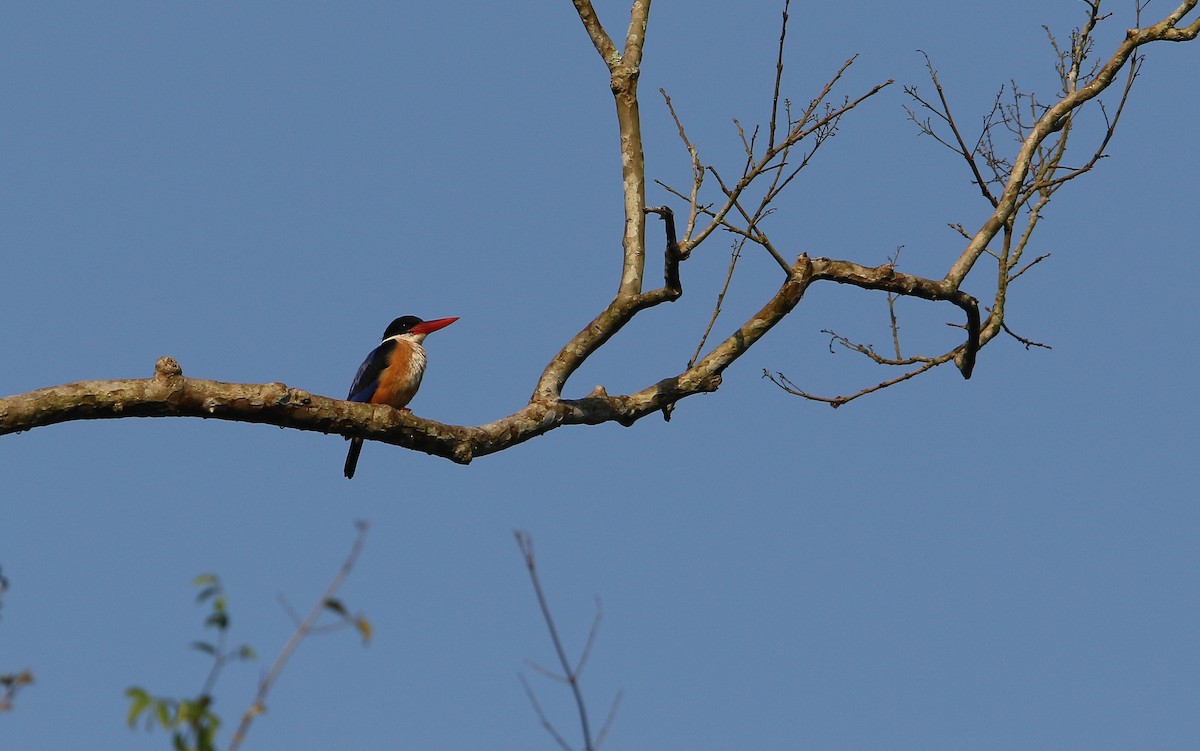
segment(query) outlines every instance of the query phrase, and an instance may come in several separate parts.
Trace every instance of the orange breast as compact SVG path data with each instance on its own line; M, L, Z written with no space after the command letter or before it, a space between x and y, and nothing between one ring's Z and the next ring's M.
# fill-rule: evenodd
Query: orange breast
M422 379L426 363L425 351L419 344L399 338L391 354L388 365L380 375L378 387L371 399L371 403L387 404L398 409L406 406L416 394Z

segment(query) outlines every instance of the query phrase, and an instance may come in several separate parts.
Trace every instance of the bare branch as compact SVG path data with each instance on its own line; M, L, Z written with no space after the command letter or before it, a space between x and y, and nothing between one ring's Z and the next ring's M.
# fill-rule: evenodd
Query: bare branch
M1026 350L1033 348L1053 349L1050 345L1032 340L1021 336L1012 331L1006 323L1002 325L1003 331L1022 344Z
M934 113L949 127L954 139L954 146L939 137L929 125L920 123L912 111L908 109L909 117L920 126L923 132L931 136L961 156L968 165L974 177L975 182L986 199L994 206L999 203L988 188L989 181L984 178L975 159L976 148L969 150L954 119L936 71L927 53L920 51L925 60L927 70L938 96L939 104L936 108L918 95L915 87L905 87L904 91L926 109Z
M1050 257L1051 253L1046 253L1039 256L1014 273L1009 276L1008 280L1010 283L1022 275L1031 268L1042 261Z
M611 705L609 711L601 728L597 735L594 748L598 750L603 743L612 724L615 719L618 708L623 697L623 690L619 690L615 696Z
M674 212L666 205L657 207L647 207L644 212L657 214L663 220L666 237L666 245L664 255L664 293L673 299L681 296L683 291L679 270L680 262L688 257L688 253L682 252L677 239Z
M600 740L593 744L586 704L580 686L580 677L591 651L601 619L601 608L599 598L596 599L596 613L584 648L576 665L572 668L548 605L537 572L532 537L526 532L514 529L514 536L521 551L541 612L563 672L565 682L570 686L577 710L586 751L594 751ZM542 711L530 686L522 677L528 695L543 725L563 748L569 748ZM615 700L613 707L601 731L600 739L605 734L616 705ZM544 673L557 680L558 676L541 669Z
M739 204L742 194L762 175L782 168L784 162L778 161L795 145L815 134L822 140L835 131L840 118L894 82L890 80L877 85L853 100L847 99L839 107L829 107L819 118L816 114L845 72L856 59L851 56L839 69L810 103L808 108L780 142L770 147L760 157L756 154L753 139L747 139L739 123L738 130L748 157L741 177L736 184L728 185L718 179L726 199L719 209L702 212L711 217L711 221L693 238L689 238L691 248L697 246L718 228L728 228L732 226L725 218L736 207L744 217L750 216ZM777 194L768 193L768 198L760 207L759 219L766 206ZM714 166L709 165L708 170L717 176Z
M1009 221L1020 205L1019 200L1039 149L1048 137L1060 131L1069 116L1084 104L1104 92L1141 46L1158 41L1191 41L1200 31L1200 19L1185 29L1176 29L1175 24L1196 7L1197 0L1187 0L1160 22L1148 27L1131 29L1104 65L1085 83L1074 88L1053 104L1035 112L1036 120L1030 127L1015 160L1003 192L999 197L994 213L974 235L968 245L946 275L945 280L956 287L960 285L991 241Z
M623 64L635 70L641 65L646 32L648 25L648 18L652 0L636 0L631 4L630 21L627 33Z
M665 101L667 107L690 157L693 178L690 196L684 196L659 182L659 184L681 198L687 199L690 209L684 236L684 242L685 252L690 252L690 246L689 241L694 231L698 210L698 195L703 183L705 169L700 161L698 151L689 140L682 123L674 108L672 101L664 89L659 90Z
M230 744L230 751L236 751L244 740L254 719L266 711L266 698L282 670L299 644L312 632L318 618L324 613L345 580L349 575L362 551L369 526L366 521L358 521L356 525L358 532L350 553L338 572L327 586L324 592L305 619L297 628L278 656L275 662L260 682L257 694L249 709L245 712Z
M611 39L602 26L592 6L591 0L573 0L578 14L589 36L601 58L610 69L619 61L619 54Z
M569 683L568 678L553 671L538 663L527 659L526 663L530 668L551 680L565 684Z
M936 281L898 272L889 264L873 268L866 267L846 261L837 261L823 258L813 260L813 276L815 280L827 280L868 289L875 289L934 301L941 300L952 302L963 310L967 317L967 341L951 354L964 378L970 379L979 345L980 318L977 300L969 295L953 288L941 281Z
M734 271L741 256L745 238L743 237L734 242L731 258L723 286L716 299L712 313L694 353L687 364L690 369L699 357L720 313L723 302L729 288Z
M833 397L825 397L809 393L801 389L780 373L772 374L764 369L764 376L789 393L811 400L830 404L835 409L858 398L895 385L920 375L939 365L949 361L949 357L945 356L928 362L916 369L894 378L882 382L849 395Z
M968 343L937 357L904 357L900 351L894 304L896 292L888 290L889 313L895 358L881 357L871 346L854 343L834 334L834 340L880 364L903 367L923 363L921 367L848 396L816 397L780 376L771 379L797 395L839 406L853 399L903 381L952 358L968 377L978 349L1006 329L1004 318L1008 286L1049 254L1043 255L1022 267L1021 259L1052 195L1065 183L1091 170L1104 157L1141 66L1141 56L1135 51L1141 44L1172 38L1174 24L1197 5L1186 1L1156 26L1129 30L1124 41L1106 62L1090 62L1095 28L1108 17L1100 12L1100 0L1085 0L1087 19L1071 36L1070 46L1062 45L1047 28L1047 35L1055 52L1062 91L1057 103L1043 104L1013 83L1001 89L974 145L970 147L954 117L932 61L925 55L926 66L937 93L933 100L922 97L914 86L904 89L924 115L906 107L910 119L925 133L960 156L967 165L974 181L993 210L981 229L971 234L960 224L948 225L969 241L966 248L940 284L925 279L920 285L943 296L960 285L979 257L986 254L998 261L995 297L987 322L981 326L977 304L960 305L967 313ZM1081 108L1095 97L1106 128L1099 143L1082 166L1064 167L1069 138ZM1099 96L1123 67L1129 71L1113 115ZM1021 145L1014 159L1001 153L994 134L998 129L1013 134ZM1029 348L1040 343L1012 335ZM1001 239L997 249L987 247L998 235ZM817 262L816 279L824 278Z
M889 316L889 320L896 360L899 360L903 358L899 337L899 326L897 316L895 310L895 303L898 297L895 293L888 292L887 297ZM889 261L893 266L898 265L903 246L898 246L893 256Z
M579 659L574 669L574 676L580 676L587 662L594 644L602 618L602 604L598 595L595 599L595 613L589 633Z
M776 144L776 133L779 110L779 99L784 67L784 53L787 29L790 0L785 0L782 15L781 28L778 47L771 113L768 142L768 149L773 149Z
M877 353L872 345L855 342L831 329L822 329L821 333L829 335L830 339L828 349L831 354L836 352L834 345L836 344L845 349L862 355L876 364L897 367L902 367L933 362L936 358L920 356L903 357L900 353L894 358L886 357ZM944 358L942 362L948 361Z
M545 729L564 751L573 751L572 747L560 734L544 712L534 693L532 688L523 675L519 676L519 678L525 690L527 696L544 729Z

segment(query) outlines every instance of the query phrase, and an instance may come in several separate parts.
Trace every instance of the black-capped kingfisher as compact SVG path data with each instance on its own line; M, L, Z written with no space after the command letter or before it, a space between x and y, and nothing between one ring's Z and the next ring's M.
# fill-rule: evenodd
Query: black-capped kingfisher
M408 404L418 391L426 367L427 357L422 343L426 336L455 322L459 318L455 317L425 321L415 316L403 316L392 321L383 334L382 342L365 359L356 373L347 400L357 402L389 405L397 409L406 410ZM363 443L363 438L352 438L344 469L345 478L353 478Z

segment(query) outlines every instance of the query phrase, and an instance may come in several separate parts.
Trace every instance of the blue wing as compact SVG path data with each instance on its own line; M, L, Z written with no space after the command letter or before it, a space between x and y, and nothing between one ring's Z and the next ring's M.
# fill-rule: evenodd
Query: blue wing
M356 374L346 400L369 403L378 386L381 373L386 367L396 344L395 340L388 340L373 350L362 363Z

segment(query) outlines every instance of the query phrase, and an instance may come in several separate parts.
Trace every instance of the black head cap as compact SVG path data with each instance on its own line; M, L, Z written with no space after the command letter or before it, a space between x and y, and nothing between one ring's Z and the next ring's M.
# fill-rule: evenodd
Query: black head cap
M384 332L382 339L386 340L391 337L409 332L415 326L423 322L419 317L408 315L394 319Z

